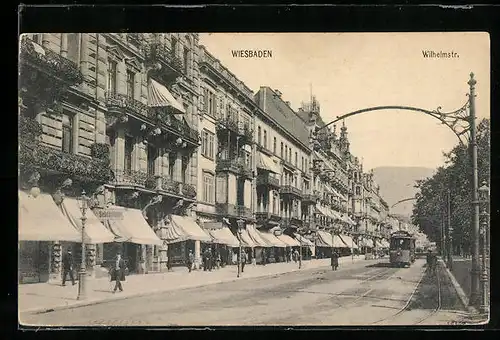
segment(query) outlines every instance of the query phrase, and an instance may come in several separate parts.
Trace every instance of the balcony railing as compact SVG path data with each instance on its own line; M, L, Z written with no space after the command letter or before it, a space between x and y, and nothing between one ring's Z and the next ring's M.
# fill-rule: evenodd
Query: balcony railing
M217 120L218 124L218 130L221 131L229 130L233 132L238 133L239 131L238 120L228 116L229 117L224 117Z
M279 222L281 219L280 215L269 210L271 208L263 208L263 209L256 212L255 213L255 217L257 221L257 223L261 223L262 224L267 223L270 221Z
M305 203L309 203L314 204L319 200L319 196L313 193L308 193L310 194L303 194L302 199L303 202Z
M237 218L252 219L252 214L251 209L248 208L244 206L230 204L228 203L217 203L216 206L216 210L217 214L234 218Z
M146 42L143 47L146 61L147 63L152 64L161 63L162 66L166 66L166 68L162 67L159 71L168 72L172 73L172 76L176 77L182 75L183 71L183 64L182 60L177 57L170 48L164 43L156 41Z
M27 170L31 169L36 170L40 170L55 173L61 173L80 180L89 182L104 183L111 181L115 175L109 165L109 160L104 160L62 152L62 151L42 144L32 140L24 140L22 137L19 141L19 161L21 169Z
M84 79L76 63L47 48L45 48L26 37L21 40L20 57L20 63L35 67L57 79L61 79L70 85L74 85L82 83Z
M163 119L162 123L169 127L170 130L175 133L182 137L189 139L192 143L198 143L199 139L199 132L186 124L181 120L175 118L170 115L165 115L165 119Z
M287 186L282 186L280 189L280 194L285 195L292 195L300 198L301 196L302 198L302 191L299 189L295 187L290 185L285 185Z
M275 188L279 188L280 186L280 182L278 178L273 177L269 174L261 174L257 176L256 182L257 186L267 186Z
M149 117L149 113L147 105L146 105L139 101L126 95L108 92L106 94L106 104L109 110L117 109L121 111L125 109L129 113L140 115L145 117Z
M253 173L250 167L244 160L240 158L230 159L221 159L217 159L216 171L223 172L221 171L226 171L234 173L244 178L253 178Z

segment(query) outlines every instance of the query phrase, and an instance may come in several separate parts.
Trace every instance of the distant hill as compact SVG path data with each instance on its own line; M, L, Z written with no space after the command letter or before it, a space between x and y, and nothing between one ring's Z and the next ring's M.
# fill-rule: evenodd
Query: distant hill
M390 207L397 202L407 198L414 197L417 192L415 185L417 180L424 179L433 175L434 169L419 167L378 167L373 169L374 175L374 179L380 187L380 194ZM407 202L403 202L390 209L391 213L410 217L412 212L414 201L409 201Z

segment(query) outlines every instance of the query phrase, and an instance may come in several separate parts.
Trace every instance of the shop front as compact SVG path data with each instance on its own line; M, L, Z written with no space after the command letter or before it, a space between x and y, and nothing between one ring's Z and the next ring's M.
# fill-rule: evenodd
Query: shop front
M297 249L300 254L300 242L286 234L280 234L282 235L277 235L276 237L287 246L285 250L286 262L292 261L292 256L293 251ZM305 258L304 255L303 258Z
M269 263L272 244L268 243L262 236L260 232L256 229L254 225L248 224L247 223L246 230L253 244L255 245L253 249L253 256L255 259L256 263Z
M212 238L212 240L214 249L213 249L216 254L220 254L221 258L221 265L223 266L233 263L233 254L235 249L239 250L239 241L233 234L229 228L221 222L207 222L202 225L204 229ZM248 248L244 250L248 252ZM242 247L244 246L242 242Z
M108 225L109 229L114 236L114 243L104 243L102 246L102 266L107 268L114 260L118 251L121 253L127 265L129 273L146 273L152 270L154 252L148 250L158 246L162 246L163 242L156 234L144 218L142 212L137 209L114 206L112 208L115 213L121 215L121 218L108 219L102 222Z
M269 250L269 263L285 262L286 250L287 244L283 242L278 238L270 231L260 231L260 234L266 242L272 246Z
M314 257L318 257L316 255L316 248L315 243L304 236L303 236L299 234L294 234L295 239L300 243L302 247L306 249L306 255L303 257L306 259L310 259ZM311 236L309 237L313 237L315 236Z
M340 237L344 244L350 249L351 253L359 253L359 247L354 241L351 236L343 234L341 234Z
M166 231L162 237L164 243L168 245L167 253L168 263L168 267L179 266L186 265L190 249L193 253L195 258L195 268L200 268L202 261L201 255L205 248L212 243L212 239L208 233L203 230L193 217L177 215L172 214L168 218Z
M340 254L338 255L345 255L349 250L349 248L342 240L338 235L332 234L322 230L317 231L318 238L316 241L316 246L320 249L317 249L320 257L318 258L325 258L330 257L332 253L332 248Z
M51 195L44 193L40 193L33 195L23 191L18 191L19 201L19 220L18 235L19 239L18 252L18 279L20 284L27 283L32 283L47 282L50 278L59 279L60 275L61 256L59 243L60 241L81 242L81 235L64 216L55 203Z

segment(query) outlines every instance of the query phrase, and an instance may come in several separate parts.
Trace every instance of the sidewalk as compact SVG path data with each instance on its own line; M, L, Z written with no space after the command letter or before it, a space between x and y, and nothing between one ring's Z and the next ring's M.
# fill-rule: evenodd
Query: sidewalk
M125 282L123 282L124 292L111 293L115 283L110 282L109 277L87 280L87 299L83 301L77 301L78 285L72 286L70 282L64 287L57 283L24 284L18 286L18 311L33 313L71 308L139 296L180 289L192 288L219 283L244 279L276 275L298 271L298 263L287 263L269 264L265 266L259 265L246 265L244 273L237 279L237 266L230 266L209 272L199 270L188 273L186 268L180 267L170 272L127 276ZM312 269L330 266L330 259L322 259L318 260L302 261L302 270ZM339 259L340 264L351 264L351 257L344 257ZM354 262L364 260L364 256L355 257Z
M453 263L451 272L463 290L467 297L471 296L470 295L471 289L471 280L470 273L472 261L470 258L465 258L457 256L453 256Z

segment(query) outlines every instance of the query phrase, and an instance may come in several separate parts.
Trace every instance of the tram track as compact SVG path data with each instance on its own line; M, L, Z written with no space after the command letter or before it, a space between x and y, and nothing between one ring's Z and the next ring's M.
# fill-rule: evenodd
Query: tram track
M410 295L407 299L405 304L395 313L371 323L369 325L376 325L387 321L394 320L406 312L410 312L409 308L418 290L421 285L422 281L428 272L427 271L423 271L414 289ZM433 308L432 311L428 312L423 316L418 318L416 321L412 322L412 325L417 325L421 324L433 316L441 310L441 281L439 275L438 269L436 267L433 273L436 280L437 296L436 303L436 307Z

